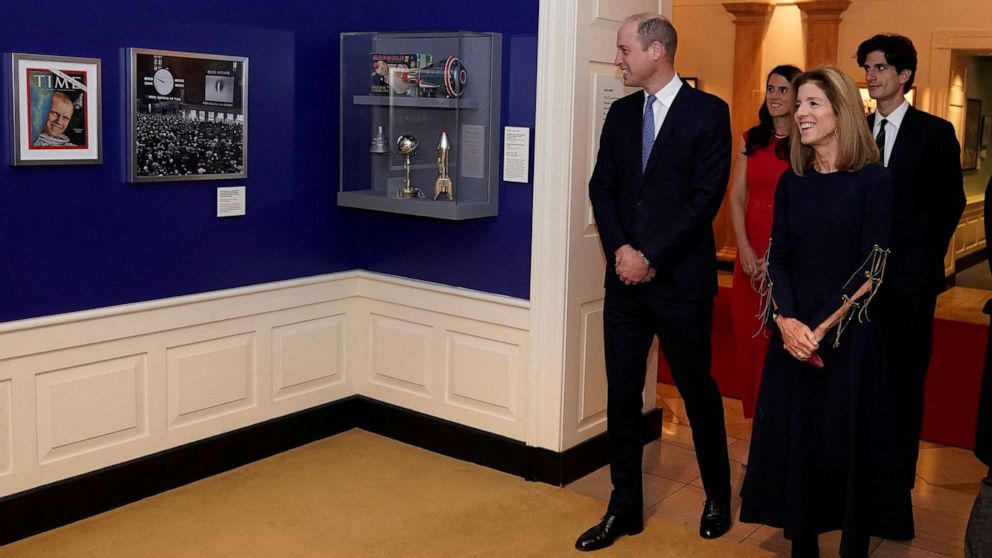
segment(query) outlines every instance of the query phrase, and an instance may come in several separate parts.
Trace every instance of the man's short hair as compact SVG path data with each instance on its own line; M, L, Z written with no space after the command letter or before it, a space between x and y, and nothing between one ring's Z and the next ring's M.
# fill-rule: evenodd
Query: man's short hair
M915 79L917 64L917 52L911 40L904 36L896 34L877 34L859 45L856 56L859 66L864 65L867 55L877 50L884 54L888 64L894 67L899 74L904 70L910 70L911 74L904 86L904 92L911 88Z
M64 102L69 103L67 104L73 105L74 110L75 108L74 103L70 96L66 93L62 91L56 91L52 93L50 101L54 101L54 99L58 98Z
M633 22L637 23L638 39L644 51L655 41L659 42L665 50L669 63L674 64L674 60L678 42L676 30L672 23L662 15L646 12L627 17L626 22Z

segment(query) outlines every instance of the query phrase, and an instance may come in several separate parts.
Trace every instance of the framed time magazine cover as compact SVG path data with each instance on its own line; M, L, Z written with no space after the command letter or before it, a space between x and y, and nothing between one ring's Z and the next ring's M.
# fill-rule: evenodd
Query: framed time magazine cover
M12 99L12 164L18 165L102 164L101 63L100 59L14 53L10 55Z
M148 182L234 179L247 178L248 57L130 48L128 52L129 64L129 140L128 179L132 182Z

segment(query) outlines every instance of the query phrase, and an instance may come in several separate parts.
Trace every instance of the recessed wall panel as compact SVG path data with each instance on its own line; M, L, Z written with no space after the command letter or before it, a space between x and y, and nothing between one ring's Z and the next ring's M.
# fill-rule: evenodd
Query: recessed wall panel
M39 461L45 462L115 444L147 434L146 393L146 356L134 355L36 374L36 399Z
M11 472L13 457L12 442L13 434L11 416L12 403L11 394L11 380L0 381L0 475Z
M421 394L430 394L431 390L430 376L431 366L431 339L433 328L427 325L385 316L373 314L370 318L370 381Z
M273 389L275 400L301 393L344 382L344 342L345 320L344 314L324 318L275 327L272 331L273 347Z
M449 332L447 345L448 357L448 396L449 402L486 412L506 416L513 416L516 407L513 395L515 391L514 363L518 361L519 347L516 345L457 332Z
M580 387L579 398L580 406L578 415L580 428L605 420L605 414L607 403L607 386L603 340L603 304L601 300L582 306L581 311L581 338Z
M168 398L169 421L172 426L178 426L207 419L255 406L255 336L251 333L238 335L169 348L166 353L169 389Z
M652 5L654 2L646 2L643 0L595 0L593 12L595 18L601 20L606 20L610 22L623 22L628 16L639 13L652 10L657 11L659 5Z

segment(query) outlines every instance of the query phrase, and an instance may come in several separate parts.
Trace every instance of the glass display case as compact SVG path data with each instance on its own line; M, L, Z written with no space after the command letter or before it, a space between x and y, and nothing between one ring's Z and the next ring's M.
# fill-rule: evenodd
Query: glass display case
M341 34L340 179L337 201L342 206L454 220L494 216L498 213L501 39L497 33L454 32L450 33L345 33Z

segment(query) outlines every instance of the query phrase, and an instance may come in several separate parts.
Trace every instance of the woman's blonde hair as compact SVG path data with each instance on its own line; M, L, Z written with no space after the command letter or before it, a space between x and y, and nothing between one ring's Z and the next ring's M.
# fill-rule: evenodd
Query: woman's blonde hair
M868 164L878 160L880 156L879 150L868 126L861 97L856 85L852 78L832 65L825 65L816 69L802 73L795 77L792 82L793 90L798 92L799 87L805 84L815 85L824 92L837 119L838 151L837 162L837 171L858 171ZM813 147L802 144L798 125L793 118L793 130L791 136L791 165L794 172L801 176L814 165L815 155Z

